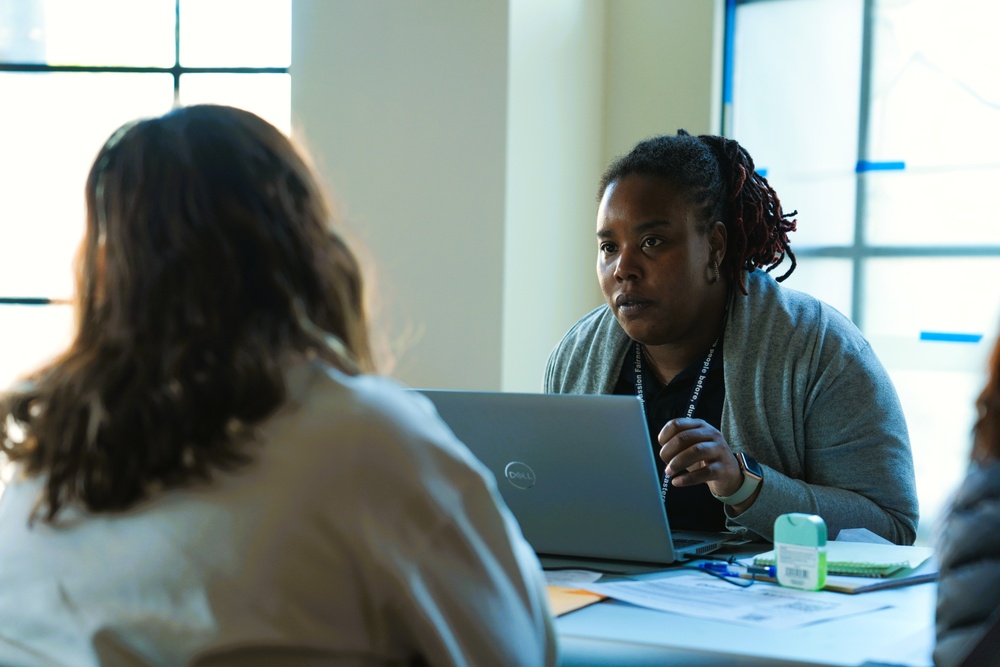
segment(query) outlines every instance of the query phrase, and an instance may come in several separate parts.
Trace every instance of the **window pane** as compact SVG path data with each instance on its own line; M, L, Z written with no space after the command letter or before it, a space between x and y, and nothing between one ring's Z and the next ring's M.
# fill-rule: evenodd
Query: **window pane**
M889 374L897 390L906 419L913 454L920 514L917 541L923 544L932 544L933 531L953 492L959 485L967 469L971 444L971 431L975 418L975 401L985 382L985 376L981 373L940 370L907 370L889 367Z
M866 283L864 315L865 331L872 338L896 340L892 348L899 352L912 345L929 346L920 343L921 334L944 333L989 337L997 330L1000 314L1000 258L964 258L870 259L865 264ZM933 360L921 348L910 347L902 356L911 358L912 363L924 366ZM963 364L965 368L980 369L977 359L971 365ZM942 349L941 343L931 343L928 349ZM947 366L955 370L957 359ZM969 345L959 345L958 350L964 350Z
M911 259L875 259L866 261L865 331L875 350L889 371L898 392L906 417L914 456L921 513L920 539L926 540L951 490L956 488L966 468L975 414L975 400L985 381L984 371L1000 318L1000 283L994 279L1000 272L1000 258L919 258Z
M865 216L868 243L875 245L905 245L922 246L1000 244L1000 226L992 212L995 206L993 194L1000 179L1000 168L960 169L907 169L903 171L870 172L865 175L868 195Z
M289 67L291 57L291 0L180 0L180 48L181 64L186 67Z
M19 63L91 65L148 66L171 67L175 59L174 29L175 19L174 0L86 0L0 0L0 60Z
M3 226L0 247L0 295L64 298L72 294L71 258L82 238L84 214L84 185L91 163L103 143L121 123L143 116L158 115L172 108L172 76L156 74L68 73L0 73L0 88L6 103L0 105L0 192L0 220ZM10 100L31 100L31 104L12 104Z
M855 167L857 160L862 20L862 0L800 0L750 3L738 6L735 24L732 136L747 148L778 194L786 211L800 211L796 242L800 246L847 245L853 243L855 212Z
M185 74L180 77L179 99L182 105L205 103L223 104L240 108L253 112L271 123L286 134L290 136L290 101L291 95L290 76L286 74Z
M996 164L1000 140L1000 57L995 27L1000 23L1000 3L981 0L912 0L904 2L882 0L876 3L877 9L870 122L872 130L869 149L873 159L884 161L904 160L907 166L933 167Z
M45 18L42 0L0 0L0 61L23 63L42 63L46 62L44 32Z
M878 1L873 61L869 153L874 161L897 163L905 170L870 174L872 200L866 222L871 243L918 245L1000 243L1000 228L988 213L993 207L993 192L1000 167L1000 105L1000 57L995 28L1000 21L1000 3L977 0L957 0L945 3L934 0L914 0L905 3Z
M0 305L0 328L3 332L4 344L0 349L0 387L8 387L17 378L36 369L67 347L71 340L73 323L73 309L67 305L27 306Z
M798 257L795 272L785 280L781 285L807 293L831 305L847 317L851 317L852 295L852 261L843 259L809 257L805 258ZM787 261L771 273L779 277L789 265ZM793 238L793 250L795 245Z

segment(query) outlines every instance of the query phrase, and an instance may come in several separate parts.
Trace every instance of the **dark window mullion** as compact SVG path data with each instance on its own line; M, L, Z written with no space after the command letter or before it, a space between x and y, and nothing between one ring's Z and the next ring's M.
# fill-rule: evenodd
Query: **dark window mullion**
M179 105L180 96L179 92L180 84L181 67L180 54L180 33L181 29L180 14L180 0L175 0L175 29L174 33L175 59L173 70L173 92L174 106Z
M233 73L258 74L262 73L285 74L289 72L289 67L183 67L175 66L170 67L95 65L58 65L36 64L0 63L0 71L19 72L54 73L61 72L84 73L100 73L104 72L117 73Z
M53 299L41 297L0 297L0 305L30 305L34 306L57 305L68 305L72 303L70 299Z

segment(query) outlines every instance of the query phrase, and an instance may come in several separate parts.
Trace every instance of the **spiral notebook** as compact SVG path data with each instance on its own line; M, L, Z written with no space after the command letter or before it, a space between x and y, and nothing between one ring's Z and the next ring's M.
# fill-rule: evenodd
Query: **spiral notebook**
M908 546L854 542L829 541L826 546L827 552L827 572L831 575L880 578L891 577L905 571L916 569L934 554L930 547ZM762 566L775 565L775 551L770 551L753 557L753 564Z

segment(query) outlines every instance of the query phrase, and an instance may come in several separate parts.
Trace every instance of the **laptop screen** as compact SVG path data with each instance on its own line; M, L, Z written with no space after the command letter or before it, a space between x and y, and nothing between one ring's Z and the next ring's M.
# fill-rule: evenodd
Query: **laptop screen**
M645 562L670 563L676 558L661 497L658 473L640 402L635 397L611 395L579 395L433 390L419 390L433 402L443 420L496 477L500 493L521 526L524 536L539 555Z

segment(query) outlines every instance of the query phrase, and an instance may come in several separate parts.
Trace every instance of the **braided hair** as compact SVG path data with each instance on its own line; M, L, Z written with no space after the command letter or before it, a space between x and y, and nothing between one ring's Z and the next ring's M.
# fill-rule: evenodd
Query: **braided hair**
M795 212L784 214L778 196L765 178L755 171L753 160L747 151L734 140L714 135L693 136L681 129L677 134L654 137L640 142L627 154L616 159L608 168L601 179L598 197L602 196L609 184L631 174L663 177L686 192L693 204L701 209L702 220L707 231L713 221L721 220L725 225L728 237L727 250L720 271L744 293L748 294L743 273L764 267L768 273L779 265L787 255L792 264L785 273L776 278L780 283L796 269L795 256L789 245L788 233L796 230Z

